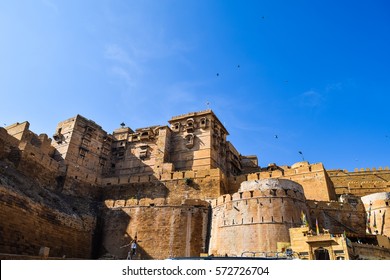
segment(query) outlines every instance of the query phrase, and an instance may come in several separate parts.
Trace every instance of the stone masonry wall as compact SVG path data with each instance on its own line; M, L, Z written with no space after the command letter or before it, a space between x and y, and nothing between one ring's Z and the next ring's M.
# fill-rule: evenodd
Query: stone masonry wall
M132 198L162 198L166 199L167 203L175 205L180 204L186 199L198 199L207 200L215 198L225 193L226 180L222 172L218 169L207 170L171 172L161 174L158 178L153 175L145 176L129 176L105 178L102 181L104 197L106 199L110 198L116 200L126 200Z
M31 142L32 137L21 141L8 134L4 129L0 128L0 253L7 254L17 254L37 256L42 246L51 248L49 256L54 257L81 258L91 258L92 244L96 221L96 214L93 208L93 202L89 199L93 193L90 188L87 196L70 196L70 192L63 192L63 183L64 170L60 164L51 158L50 154L46 153L51 149L42 149Z
M390 258L390 250L388 249L373 245L365 244L353 243L352 254L355 259L364 260L389 260Z
M50 257L85 258L91 258L92 244L92 234L94 227L94 218L91 216L82 216L66 213L59 208L53 208L43 203L39 203L20 193L12 190L0 184L0 199L1 203L0 210L0 253L19 254L37 256L41 247L50 247Z
M307 200L307 203L310 213L312 229L315 230L316 220L317 219L320 230L322 233L324 228L333 233L342 233L345 231L354 234L364 235L366 228L365 223L366 215L362 201L359 199L352 203L331 201L333 202Z
M243 188L238 192L231 195L225 195L220 197L212 202L212 226L209 253L217 255L233 255L240 256L244 251L259 252L276 252L278 242L290 242L289 228L302 226L301 212L308 214L302 187L296 183L288 180L268 179L257 181L244 182L253 185L248 188Z
M309 164L305 162L297 163L290 167L282 166L278 170L263 171L229 178L230 193L235 193L243 181L264 179L271 178L287 179L296 182L302 186L304 190L305 196L308 199L323 201L336 200L336 195L333 188L332 183L329 179L322 163L313 164Z
M116 258L125 259L130 248L121 246L129 244L133 239L137 238L138 242L138 251L136 259L164 259L174 257L195 257L205 252L207 236L208 212L209 210L207 202L196 200L188 200L179 205L166 205L164 199L143 199L137 200L127 201L125 205L119 202L106 201L106 208L103 214L103 221L102 246L101 255L110 255Z
M348 193L359 196L363 196L368 195L373 193L386 192L390 192L390 171L388 167L384 168L381 167L377 168L355 169L354 173L346 170L329 170L327 171L331 180L332 181L337 195Z

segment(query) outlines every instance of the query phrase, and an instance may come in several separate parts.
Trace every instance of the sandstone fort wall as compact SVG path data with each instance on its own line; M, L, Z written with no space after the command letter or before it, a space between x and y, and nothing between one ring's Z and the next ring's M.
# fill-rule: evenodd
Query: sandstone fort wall
M106 197L111 196L118 200L120 199L125 200L132 197L166 198L167 203L174 204L180 204L185 199L199 199L208 200L219 196L225 192L225 186L226 179L222 172L218 169L211 169L207 170L170 172L160 174L158 178L153 175L141 176L129 176L105 178L102 179L103 191Z
M390 172L389 167L369 168L356 169L352 172L345 170L329 170L327 171L336 191L337 195L348 193L359 196L363 196L368 195L373 193L384 192L390 192Z
M50 257L91 258L106 256L125 258L130 247L121 247L137 237L139 241L139 259L162 259L172 257L197 256L201 253L239 255L245 252L278 251L281 244L288 244L291 238L289 229L303 226L303 212L312 231L318 222L322 236L346 232L360 236L366 234L366 221L369 217L371 233L390 235L389 218L390 169L386 168L358 170L351 172L344 170L326 170L321 163L298 162L289 167L272 164L264 168L257 167L257 157L243 157L226 138L228 132L211 110L173 117L169 122L170 126L155 126L133 130L123 125L112 134L107 134L99 125L79 115L59 124L52 140L44 134L38 135L30 132L28 121L0 129L0 253L37 255L41 247L50 247ZM360 254L368 254L368 250L362 246ZM345 200L337 203L338 195ZM378 250L378 259L383 257Z
M364 235L366 228L365 222L366 216L364 206L360 199L356 199L356 202L348 203L349 202L323 201L318 201L308 200L307 203L310 213L310 219L311 228L315 230L316 219L321 233L325 229L333 233L337 233L341 234L345 231L351 233Z
M305 197L308 199L323 201L336 200L336 195L332 187L332 183L330 181L322 163L310 164L303 162L301 163L297 163L290 167L282 166L275 170L264 171L238 176L230 177L229 179L230 193L236 192L242 182L250 180L255 180L271 178L278 178L292 180L303 186Z
M85 258L91 258L92 246L92 235L94 227L94 216L79 216L67 214L59 209L49 207L45 204L41 204L20 193L13 191L3 186L0 186L0 196L2 201L0 215L0 252L11 254L23 254L37 256L41 247L50 247L50 257Z
M255 189L242 191L229 195L222 196L212 202L212 226L209 253L219 255L231 254L239 256L246 251L257 252L262 251L264 252L277 251L278 242L288 242L290 241L288 228L302 226L302 212L308 214L302 187L295 183L287 180L267 179L258 182L254 181L254 185L258 185L262 182L270 182L270 187L262 186L261 189Z
M139 248L137 258L148 259L163 259L173 257L195 257L205 252L207 237L207 230L209 211L208 204L202 201L190 200L186 201L181 205L167 205L164 199L146 199L134 200L106 202L107 207L104 211L103 216L102 250L101 254L108 254L118 258L125 258L130 247L120 248L137 237Z

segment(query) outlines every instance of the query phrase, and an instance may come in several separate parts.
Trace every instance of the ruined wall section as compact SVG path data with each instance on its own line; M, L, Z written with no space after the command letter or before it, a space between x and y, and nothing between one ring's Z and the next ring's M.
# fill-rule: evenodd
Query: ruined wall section
M289 180L277 179L265 179L252 181L244 182L239 192L222 196L212 202L212 226L209 253L217 255L233 255L240 256L244 251L257 252L276 252L279 242L286 243L290 242L289 232L289 228L302 226L302 211L308 217L309 213L306 206L304 193L302 187L298 184Z
M383 192L381 193L377 193L364 196L362 198L366 212L369 217L369 224L371 233L384 235L390 237L390 192Z
M390 192L390 172L389 167L381 167L377 168L356 169L352 172L345 170L326 170L330 178L334 185L335 191L337 195L345 194L347 193L359 196L364 196L375 193L384 192Z
M207 202L198 200L185 200L183 204L177 205L166 204L165 199L154 199L152 205L150 199L128 200L124 203L119 202L105 201L106 208L103 214L102 255L110 255L120 259L126 258L129 247L121 248L124 245L129 244L131 240L137 238L138 242L138 252L136 258L141 259L164 259L174 257L196 257L205 252L207 236L208 213L209 209Z
M307 203L310 213L312 230L316 231L316 221L317 219L320 232L324 232L324 229L336 234L342 234L344 231L353 234L364 235L366 230L365 221L366 215L362 201L357 197L342 202L332 201L322 201L308 200Z
M332 183L330 180L322 163L310 164L306 162L300 162L290 166L279 166L275 168L254 173L230 177L229 180L230 193L236 192L242 182L249 180L257 180L271 178L277 178L290 180L302 185L306 198L315 200L324 201L336 200L336 195L334 191Z

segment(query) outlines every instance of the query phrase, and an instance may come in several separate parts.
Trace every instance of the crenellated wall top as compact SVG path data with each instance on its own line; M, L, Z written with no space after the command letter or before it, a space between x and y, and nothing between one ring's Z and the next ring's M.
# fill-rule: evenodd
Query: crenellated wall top
M320 209L324 210L329 209L327 210L348 211L362 211L364 210L363 205L359 200L353 203L349 203L348 201L344 202L332 201L325 201L307 200L306 202L308 207L311 209Z
M369 204L370 202L382 200L384 201L386 200L390 200L390 192L379 192L381 193L376 193L368 195L361 197L362 200L364 204Z
M384 171L388 172L390 170L388 166L384 166L386 167L381 167L375 168L377 167L367 168L355 168L354 171L351 171L339 169L335 169L327 170L328 173L332 176L339 176L352 175L364 173L368 173Z
M299 184L293 181L285 179L269 178L270 179L265 179L246 181L242 182L239 191L243 191L262 190L262 191L272 189L283 189L283 190L287 189L299 192L304 195L303 187Z

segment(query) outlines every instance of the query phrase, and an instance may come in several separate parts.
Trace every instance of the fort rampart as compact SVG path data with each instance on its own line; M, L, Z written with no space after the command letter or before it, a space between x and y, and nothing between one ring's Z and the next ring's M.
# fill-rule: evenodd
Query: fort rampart
M42 202L40 203L16 191L12 191L8 188L0 185L0 195L2 203L0 214L0 225L1 231L0 250L2 253L15 254L23 254L37 256L41 247L46 247L50 248L50 256L73 258L90 258L92 250L92 237L95 224L95 217L88 215L80 215L76 212L70 209L68 212L58 205L58 208L54 208Z
M367 168L356 169L352 172L345 170L329 170L327 171L331 180L332 181L337 195L348 193L359 196L363 196L379 192L390 192L390 172L389 167Z
M302 225L302 213L308 214L302 187L298 184L289 180L279 179L264 179L262 180L245 182L242 186L242 190L232 195L225 195L217 199L212 202L212 222L211 237L209 253L219 255L231 254L239 256L246 251L277 251L278 247L278 243L289 243L289 228Z
M162 259L174 257L195 257L205 252L207 239L207 229L209 220L209 210L208 203L200 200L189 200L183 201L183 204L175 205L166 204L165 200L161 198L151 199L146 198L144 199L130 199L126 201L105 201L106 208L103 213L102 218L103 223L102 242L102 254L107 254L117 258L126 258L129 247L122 247L128 245L131 240L137 238L139 247L137 258L148 259Z
M358 197L351 202L323 201L308 200L307 203L310 213L310 222L312 230L316 228L316 223L317 221L321 233L326 230L333 233L342 233L345 231L354 234L365 234L366 227L365 224L366 215L363 204Z
M41 247L50 247L50 256L61 258L65 256L69 258L91 258L93 249L92 245L96 221L96 214L92 208L92 202L87 199L93 193L90 188L88 196L71 197L67 194L62 192L64 174L64 167L51 157L52 150L46 146L51 142L46 137L34 135L28 130L26 125L14 127L18 139L8 134L5 129L0 128L0 197L1 203L0 210L0 252L7 254L22 254L34 256L38 256Z
M107 257L123 259L127 256L129 242L134 239L139 240L139 250L136 259L162 259L172 257L193 257L203 253L240 256L244 252L275 252L287 247L291 240L289 229L306 227L314 231L317 223L322 236L346 232L352 236L365 236L367 218L369 218L371 233L390 235L389 218L390 169L386 168L357 170L350 172L343 170L325 170L322 163L299 162L289 166L278 166L274 164L261 168L257 166L257 158L242 156L226 139L227 131L210 109L206 111L173 117L169 126L155 126L134 131L124 126L110 135L92 121L80 116L61 123L53 136L53 141L45 134L37 135L30 131L28 122L12 125L5 129L0 127L0 254L23 254L35 258L42 247L50 247L50 258L89 258ZM361 255L369 254L369 250L361 246ZM383 258L379 250L377 258ZM247 165L250 158L252 165Z
M370 228L371 233L385 235L390 237L390 192L384 192L380 193L376 193L362 197L363 202L368 216L369 216Z
M330 181L322 163L310 164L306 162L300 162L302 163L297 163L290 167L286 166L275 167L275 169L271 169L264 171L229 178L230 193L236 192L242 182L250 180L255 180L273 178L277 178L291 180L296 182L302 186L304 190L306 199L327 200L336 200L336 195L333 189Z

